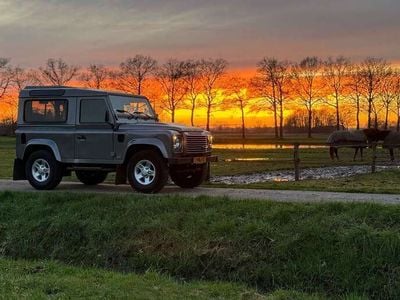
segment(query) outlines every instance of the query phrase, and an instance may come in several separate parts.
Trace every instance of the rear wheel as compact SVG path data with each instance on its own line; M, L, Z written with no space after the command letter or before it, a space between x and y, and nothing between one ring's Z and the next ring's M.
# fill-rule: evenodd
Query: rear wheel
M127 175L129 182L133 189L140 192L145 193L155 193L161 190L165 185L168 179L168 168L166 163L164 159L157 152L150 150L144 150L134 154L129 161L127 168Z
M86 185L96 185L101 183L104 182L107 177L108 173L103 171L85 171L77 170L79 171L75 171L75 173L79 181Z
M183 188L193 188L198 186L203 183L203 182L206 178L208 169L206 164L203 165L197 166L196 168L192 169L183 169L183 170L178 167L171 168L170 175L173 182L177 185Z
M33 152L26 161L25 168L26 177L31 185L36 189L41 190L50 190L55 188L61 182L63 173L62 166L54 157L52 153L47 150L38 150L40 151Z

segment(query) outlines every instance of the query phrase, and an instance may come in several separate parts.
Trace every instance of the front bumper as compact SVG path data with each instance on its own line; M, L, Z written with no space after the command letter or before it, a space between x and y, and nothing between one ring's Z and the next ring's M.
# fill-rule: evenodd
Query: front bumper
M172 165L175 165L180 164L178 165L185 164L202 164L212 162L217 162L218 160L218 156L212 155L208 156L188 157L177 157L168 159L168 163Z

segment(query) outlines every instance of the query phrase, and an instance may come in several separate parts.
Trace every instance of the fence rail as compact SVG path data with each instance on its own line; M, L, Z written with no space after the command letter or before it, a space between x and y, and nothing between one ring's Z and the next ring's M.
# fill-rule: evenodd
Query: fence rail
M400 144L390 144L379 142L374 142L369 144L362 143L356 144L343 144L321 145L321 148L328 148L332 147L339 148L366 148L372 151L370 164L371 168L371 173L375 173L378 160L377 151L378 146L385 150L394 149L400 149ZM295 181L299 181L300 179L301 167L300 169L301 155L301 143L293 143L293 155L294 175Z

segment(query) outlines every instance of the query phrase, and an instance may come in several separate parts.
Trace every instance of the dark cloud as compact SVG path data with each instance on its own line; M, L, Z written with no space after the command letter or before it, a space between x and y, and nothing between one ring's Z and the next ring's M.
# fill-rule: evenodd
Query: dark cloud
M400 60L399 46L400 30L400 1L396 0L247 0L201 0L148 0L134 1L112 0L89 0L85 1L39 0L24 1L16 0L0 0L0 56L12 57L15 63L28 66L36 66L42 64L47 57L63 57L77 64L86 64L92 62L100 62L108 64L117 64L126 57L138 53L146 53L163 60L169 57L199 57L222 56L231 61L234 66L246 66L254 64L260 57L267 55L295 60L307 55L331 56L341 54L357 58L368 56L381 56L391 60Z

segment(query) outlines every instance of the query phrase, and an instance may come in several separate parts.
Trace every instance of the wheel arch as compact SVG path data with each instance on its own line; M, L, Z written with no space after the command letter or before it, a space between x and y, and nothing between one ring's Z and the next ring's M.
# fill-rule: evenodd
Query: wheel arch
M159 154L162 158L167 159L168 157L168 153L164 145L160 140L154 139L145 139L141 140L136 140L129 143L128 144L127 149L125 153L124 159L124 163L126 163L133 154L139 152L139 151L148 150L154 151Z
M52 153L57 161L61 162L61 157L60 152L57 145L54 141L43 139L33 139L28 142L28 143L24 150L23 156L22 156L24 161L34 152L40 150L47 150Z

